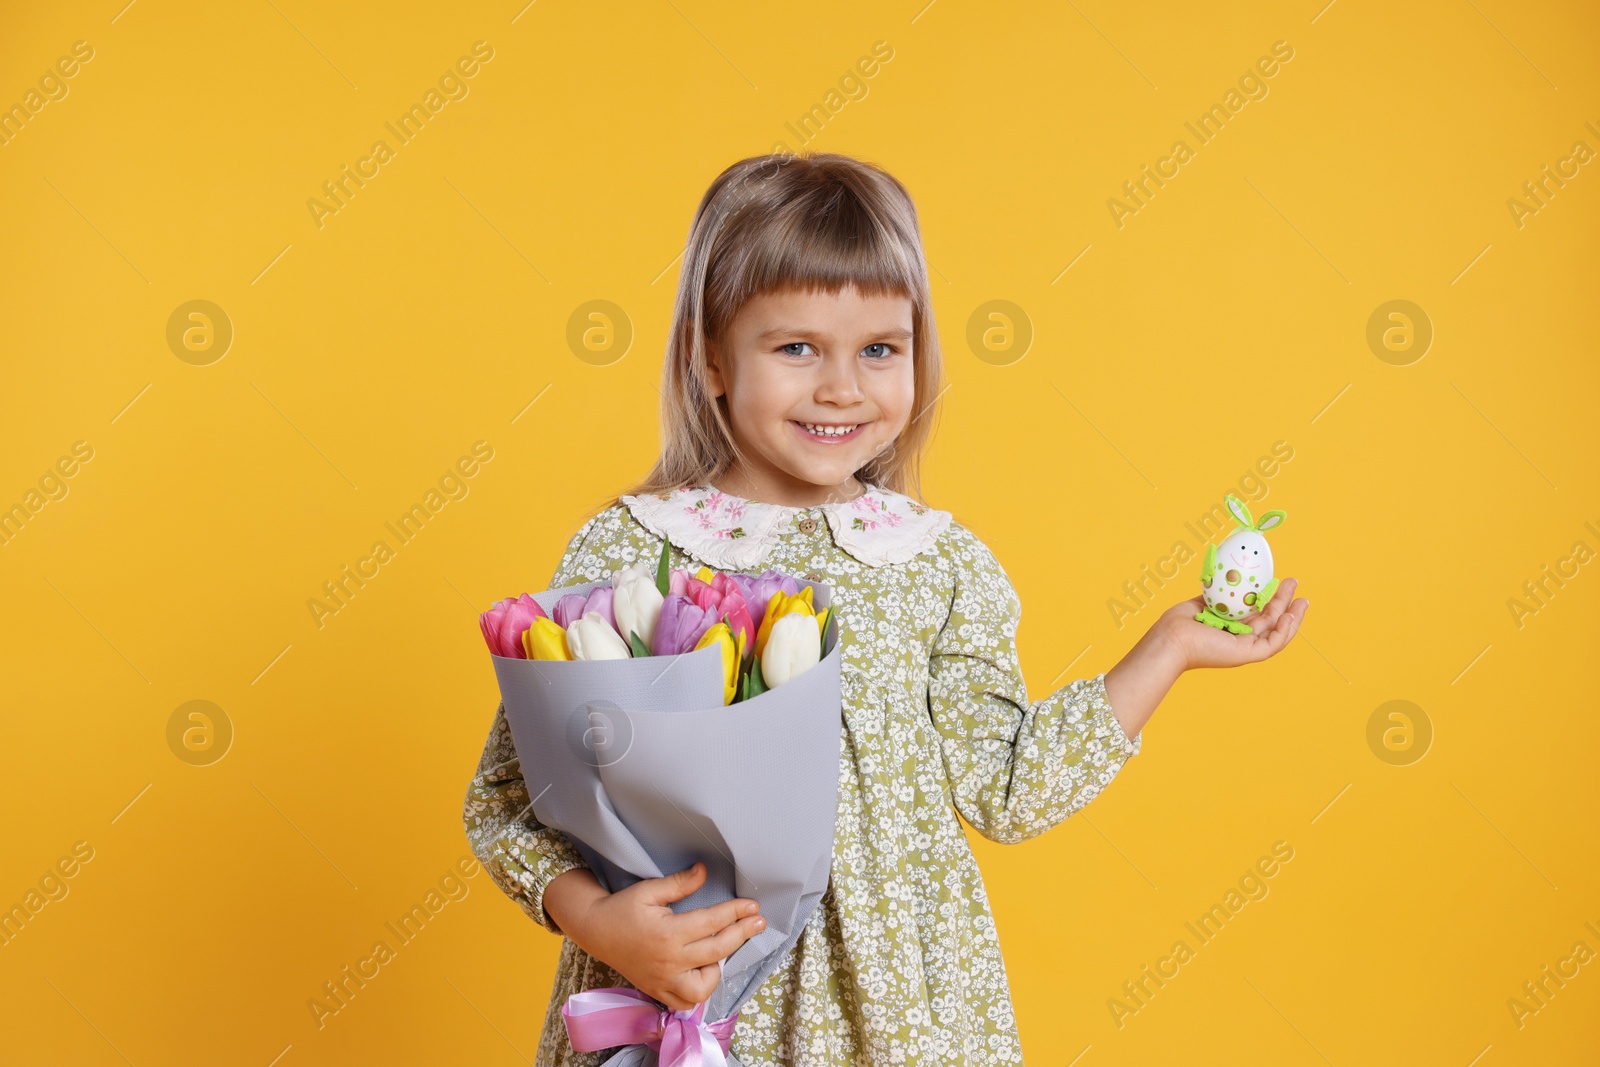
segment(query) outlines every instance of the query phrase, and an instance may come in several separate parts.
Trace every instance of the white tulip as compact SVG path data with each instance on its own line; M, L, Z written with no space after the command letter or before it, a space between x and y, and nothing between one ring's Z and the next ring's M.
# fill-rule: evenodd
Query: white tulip
M574 660L602 660L631 658L631 649L624 643L610 623L600 612L591 610L567 626L566 634L569 650Z
M820 662L820 634L815 617L802 613L791 613L774 620L761 657L762 679L768 688L775 688Z
M657 587L654 573L644 563L637 563L632 566L614 573L612 580L613 591L613 613L617 623L617 629L625 642L628 632L636 633L647 649L651 646L654 633L664 600Z

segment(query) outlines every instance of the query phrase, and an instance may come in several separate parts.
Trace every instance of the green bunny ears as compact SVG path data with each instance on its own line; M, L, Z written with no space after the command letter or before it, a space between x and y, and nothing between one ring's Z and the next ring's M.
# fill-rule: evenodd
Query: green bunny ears
M1250 512L1243 501L1231 494L1226 494L1225 499L1226 506L1237 522L1245 529L1264 532L1282 524L1286 519L1286 512L1279 510L1266 511L1258 521L1253 520Z

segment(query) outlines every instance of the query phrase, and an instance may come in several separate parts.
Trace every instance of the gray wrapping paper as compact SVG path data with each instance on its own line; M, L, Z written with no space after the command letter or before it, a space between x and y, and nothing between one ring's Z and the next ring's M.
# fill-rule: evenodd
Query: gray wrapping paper
M724 961L722 979L705 1005L706 1022L726 1017L745 1003L798 940L828 884L833 849L841 740L839 620L830 646L817 665L758 697L724 706L721 652L711 647L677 656L601 661L540 661L493 656L502 702L537 820L568 835L602 884L611 892L703 862L708 874L700 890L671 906L677 913L742 897L758 901L767 926ZM626 1045L604 1067L649 1067L657 1062L654 1050ZM566 593L587 593L608 580L564 587L532 596L548 613ZM809 583L817 610L831 603L827 584Z

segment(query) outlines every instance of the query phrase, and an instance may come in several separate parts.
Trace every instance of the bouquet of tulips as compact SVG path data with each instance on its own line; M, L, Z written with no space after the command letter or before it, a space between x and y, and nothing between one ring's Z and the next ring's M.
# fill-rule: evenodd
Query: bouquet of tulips
M479 618L483 633L493 655L536 660L605 660L676 655L715 646L721 653L725 704L756 696L789 680L820 661L823 645L829 643L829 608L816 609L811 586L769 569L760 576L722 573L702 566L696 574L670 567L666 540L654 573L641 562L615 573L609 583L562 595L549 613L529 594L499 601Z
M672 569L666 541L654 571L640 563L602 580L499 601L480 617L535 819L567 835L602 884L611 892L703 862L707 877L698 891L670 906L679 912L745 896L758 901L767 926L722 962L722 979L708 1000L689 1011L673 1011L630 986L574 993L561 1008L572 1047L580 1052L623 1046L602 1067L739 1064L729 1051L739 1009L796 943L828 884L833 849L841 721L839 624L828 586L768 571L758 576Z

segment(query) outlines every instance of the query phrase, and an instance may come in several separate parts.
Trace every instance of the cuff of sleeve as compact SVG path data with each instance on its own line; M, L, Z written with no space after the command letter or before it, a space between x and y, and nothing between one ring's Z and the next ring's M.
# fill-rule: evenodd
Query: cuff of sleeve
M1111 743L1127 758L1138 754L1142 747L1142 731L1132 739L1128 737L1113 711L1105 690L1105 674L1101 673L1095 677L1089 692L1090 702L1095 714L1105 720Z
M576 868L586 868L587 864L577 852L569 847L560 854L545 859L541 865L540 876L535 879L528 900L528 913L540 926L558 936L565 936L564 932L544 908L543 898L546 887L558 876Z

